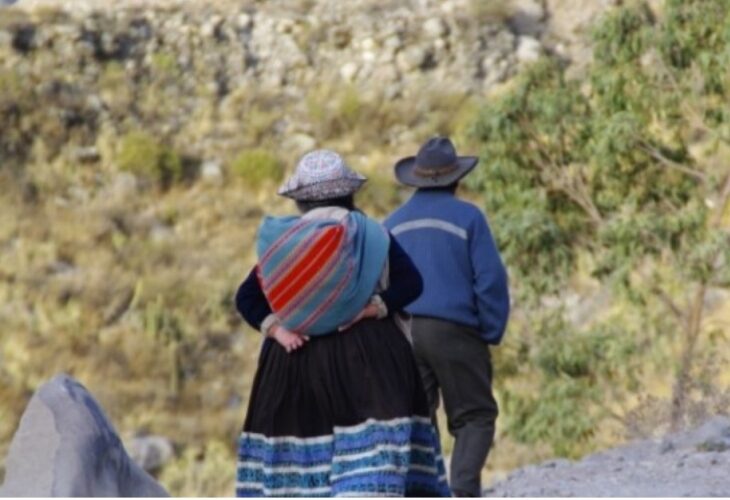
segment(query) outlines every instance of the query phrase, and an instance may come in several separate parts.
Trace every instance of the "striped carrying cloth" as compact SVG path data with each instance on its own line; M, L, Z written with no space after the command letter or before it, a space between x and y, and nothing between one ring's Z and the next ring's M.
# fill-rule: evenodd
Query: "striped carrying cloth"
M259 259L258 274L264 293L273 311L285 327L291 331L314 336L333 332L354 318L368 302L376 287L388 254L389 236L381 225L358 212L348 212L343 219L312 219L304 217L266 217L261 226L257 243Z

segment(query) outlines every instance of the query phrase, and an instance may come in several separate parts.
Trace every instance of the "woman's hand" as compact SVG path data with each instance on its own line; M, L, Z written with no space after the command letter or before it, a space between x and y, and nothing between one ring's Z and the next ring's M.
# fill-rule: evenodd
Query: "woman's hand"
M342 326L337 329L341 332L348 329L360 321L364 319L373 318L377 318L379 313L378 307L372 303L368 303L362 310L353 320L346 324Z
M288 354L302 347L309 339L309 337L292 332L279 324L278 324L272 328L270 336L276 340L286 351Z

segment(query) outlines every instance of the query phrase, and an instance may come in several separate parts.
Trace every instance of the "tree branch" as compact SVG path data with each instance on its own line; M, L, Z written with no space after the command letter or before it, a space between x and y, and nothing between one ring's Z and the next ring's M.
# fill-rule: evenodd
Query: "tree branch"
M657 297L672 313L678 321L682 324L686 322L685 316L681 309L672 298L656 285L650 289Z
M551 152L543 143L538 135L534 130L524 119L521 123L523 128L531 137L538 150L546 160L548 164L542 163L540 165L543 171L547 172L546 180L552 184L555 189L563 193L581 208L588 216L595 226L599 226L603 224L604 220L602 215L590 196L589 192L584 180L580 174L573 176L568 175L565 170L569 165L556 163Z
M713 136L717 137L722 141L726 143L728 142L725 138L710 127L706 122L700 111L690 104L690 99L683 98L680 105L695 121L697 127L703 131L708 133ZM675 92L682 94L685 92L681 87L679 81L674 73L660 57L658 63L665 74L670 79L670 84Z
M679 171L703 183L707 183L707 177L703 172L687 167L687 166L674 161L668 158L657 149L642 141L641 149L666 167Z
M730 202L730 174L728 174L725 179L723 187L720 192L717 206L713 215L711 223L713 227L718 227L722 224L722 219L725 213Z

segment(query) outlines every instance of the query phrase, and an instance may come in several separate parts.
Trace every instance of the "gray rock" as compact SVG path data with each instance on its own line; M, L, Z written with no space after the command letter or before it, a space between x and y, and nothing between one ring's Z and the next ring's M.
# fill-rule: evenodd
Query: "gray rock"
M376 82L379 85L385 85L394 83L399 80L399 74L397 68L391 64L387 64L377 67L372 74L372 81Z
M236 22L237 26L241 29L246 29L250 28L253 23L253 16L247 13L242 13L237 16Z
M219 162L210 160L204 162L201 167L200 174L202 180L208 184L219 185L223 182L223 170L221 165Z
M142 436L133 438L128 444L129 454L136 463L145 470L152 472L160 469L174 457L174 449L170 440L162 436Z
M708 421L697 429L685 432L675 437L671 442L678 449L683 450L716 451L720 452L730 450L730 418L722 416L718 416Z
M159 244L164 243L170 241L174 238L175 234L174 229L168 225L158 221L151 226L149 233L149 238L154 242Z
M203 24L201 28L201 35L208 38L217 36L221 29L222 25L224 21L221 16L215 15Z
M344 81L349 83L354 81L359 70L360 69L356 62L351 61L342 65L340 69L340 75Z
M552 461L539 466L528 466L511 473L506 480L494 484L487 490L488 496L561 496L622 497L705 496L730 495L730 451L721 447L730 436L730 419L718 416L695 430L665 437L662 441L637 441L624 446L594 454L577 462Z
M383 45L384 49L392 54L394 54L398 51L402 49L403 45L403 41L401 37L395 34L388 37L384 40Z
M429 37L434 39L441 38L448 34L448 26L443 19L439 18L430 18L424 23L423 27L425 34Z
M545 9L541 3L535 0L513 0L513 6L515 13L509 20L509 25L517 35L540 36L545 29L545 23L546 13Z
M543 49L541 43L535 38L527 36L521 36L518 40L518 44L516 54L517 59L522 63L528 63L536 61L540 58Z
M130 459L115 430L100 406L85 388L69 376L58 375L38 389L22 416L19 427L12 440L6 463L5 482L0 489L0 496L71 497L127 496L135 497L152 496L159 497L168 495L164 488Z
M73 156L76 161L83 163L92 163L96 162L100 160L101 156L98 150L95 146L89 146L87 147L80 147L76 148L73 152Z
M120 200L136 195L139 191L140 187L138 179L133 173L123 172L115 175L111 183L104 191L104 196L109 199Z
M396 61L400 69L405 72L410 72L419 69L425 62L428 56L427 50L420 46L412 46L397 55Z

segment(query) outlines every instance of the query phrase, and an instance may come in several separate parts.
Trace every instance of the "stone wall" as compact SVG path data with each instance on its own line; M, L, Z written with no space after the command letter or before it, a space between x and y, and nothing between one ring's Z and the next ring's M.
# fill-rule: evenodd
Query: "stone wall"
M240 116L235 120L222 116L240 107L240 100L258 100L260 107L280 110L274 129L281 138L313 134L310 127L297 118L312 95L325 89L353 88L373 100L419 100L426 93L482 94L514 75L522 65L536 60L543 49L533 25L544 22L544 10L516 12L462 0L401 2L389 1L350 2L289 0L255 3L136 2L122 8L104 9L93 2L76 2L72 11L63 3L26 8L31 4L22 0L13 7L3 7L0 22L0 88L17 87L34 89L34 96L64 125L78 128L77 136L95 137L104 126L117 130L142 121L146 127L156 113L165 119L153 126L163 136L176 136L194 115L197 122L213 121L207 132L185 140L204 152L221 147L219 138L240 128ZM523 35L518 34L524 25L530 26Z
M93 77L95 63L113 60L123 61L131 73L147 66L155 53L170 53L185 72L205 71L208 82L224 95L229 89L251 82L295 94L306 92L306 87L325 78L387 87L389 95L395 96L408 91L409 84L424 79L434 84L467 91L481 91L511 76L520 63L535 60L542 47L533 36L538 34L530 20L541 21L545 11L526 8L510 17L507 9L480 9L470 2L452 0L444 2L285 2L245 5L193 6L187 3L160 4L151 2L140 6L111 10L65 9L61 7L44 7L24 22L19 14L16 22L4 20L0 37L5 63L16 64L33 53L41 54L59 64L72 64L84 74ZM529 34L518 35L513 32L524 26Z

